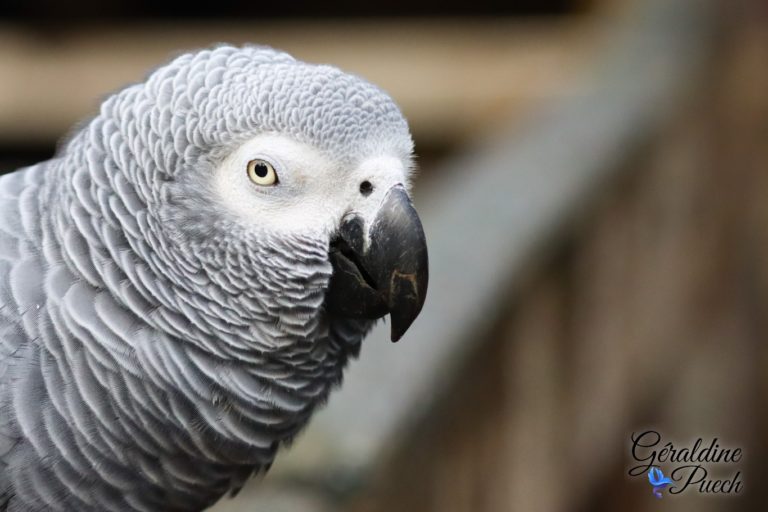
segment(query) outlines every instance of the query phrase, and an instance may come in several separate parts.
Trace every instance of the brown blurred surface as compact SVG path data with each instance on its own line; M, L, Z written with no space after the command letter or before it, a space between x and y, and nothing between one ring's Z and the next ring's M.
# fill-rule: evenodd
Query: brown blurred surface
M384 88L398 101L422 144L452 145L487 133L496 123L545 99L571 92L561 86L586 60L590 43L587 19L522 21L503 19L353 21L249 22L111 24L103 28L90 27L66 29L47 34L11 25L0 25L0 137L0 144L48 144L68 131L75 122L93 112L99 100L123 85L141 80L146 73L186 49L196 49L220 42L263 44L288 51L296 57L311 62L329 63L360 75Z

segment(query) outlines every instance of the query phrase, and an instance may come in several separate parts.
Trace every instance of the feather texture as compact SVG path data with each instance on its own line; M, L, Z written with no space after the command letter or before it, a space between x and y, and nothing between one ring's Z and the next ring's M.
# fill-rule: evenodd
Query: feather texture
M183 56L152 74L145 83L131 86L105 101L98 115L76 134L54 159L0 178L0 400L0 511L195 511L207 507L228 491L237 491L251 474L268 469L280 444L292 439L341 378L343 368L372 322L328 317L322 306L331 271L326 241L249 230L209 207L210 192L200 185L200 176L244 138L265 130L285 133L347 158L389 140L405 156L412 150L406 123L390 99L375 87L328 66L310 66L271 49L222 47Z

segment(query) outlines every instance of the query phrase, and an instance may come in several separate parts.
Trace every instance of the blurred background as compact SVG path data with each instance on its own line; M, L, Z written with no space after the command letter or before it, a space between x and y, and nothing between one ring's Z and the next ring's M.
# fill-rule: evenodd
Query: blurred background
M214 2L5 0L0 6L0 173L47 158L74 124L94 113L100 100L181 52L218 42L266 44L286 50L303 60L334 64L380 85L398 101L412 126L420 169L415 192L430 246L430 295L422 315L399 345L388 344L385 327L372 333L342 387L291 449L283 451L271 473L212 509L219 512L538 511L768 511L768 440L765 408L768 374L768 4L763 0L481 0L454 5L444 1L378 2L253 2L225 0ZM694 490L657 500L645 476L631 477L631 435L651 428L681 448L700 437L745 451L739 464L710 466L710 477L728 478L740 470L744 490L737 496L705 496Z

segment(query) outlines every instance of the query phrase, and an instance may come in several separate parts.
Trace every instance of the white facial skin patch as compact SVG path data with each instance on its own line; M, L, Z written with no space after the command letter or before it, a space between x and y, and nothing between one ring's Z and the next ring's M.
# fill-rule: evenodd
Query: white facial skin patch
M258 135L243 143L216 168L213 178L214 189L223 204L243 225L279 233L301 234L328 237L335 231L346 214L355 213L366 220L366 229L375 216L387 191L395 184L407 184L407 166L400 159L386 155L373 156L352 167L333 160L326 154L308 144L299 142L288 136L268 133ZM248 173L249 162L261 160L271 165L277 176L277 183L270 185L257 184Z

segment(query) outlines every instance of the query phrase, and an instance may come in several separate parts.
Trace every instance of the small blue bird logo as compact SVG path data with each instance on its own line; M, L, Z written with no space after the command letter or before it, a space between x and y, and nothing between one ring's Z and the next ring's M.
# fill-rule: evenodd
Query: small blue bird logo
M669 478L664 475L660 468L656 467L651 467L648 472L648 478L650 483L653 487L653 491L654 495L658 498L662 498L662 490L667 486L674 482Z

